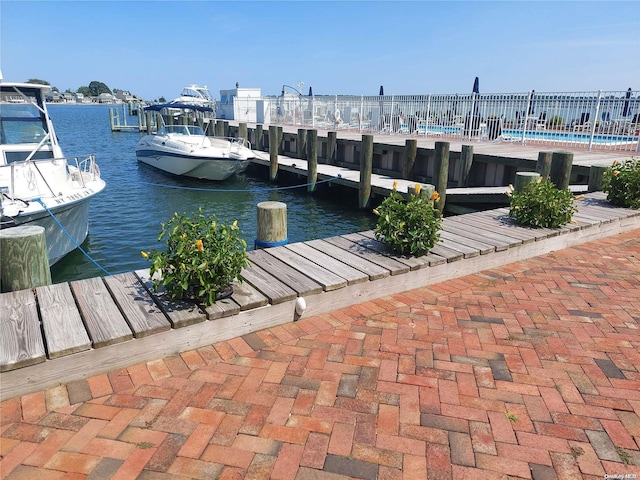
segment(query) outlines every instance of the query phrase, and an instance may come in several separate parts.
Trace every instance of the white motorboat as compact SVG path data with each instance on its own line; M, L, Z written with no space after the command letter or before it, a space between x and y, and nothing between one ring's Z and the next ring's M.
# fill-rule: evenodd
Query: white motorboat
M206 130L213 127L213 122L203 121L204 129L196 122L191 121L186 124L165 124L163 116L158 115L161 120L157 133L143 136L136 146L136 154L138 161L172 174L208 180L224 180L245 170L255 156L248 141L242 138L208 136ZM168 116L178 122L197 112L211 112L212 108L208 107L172 102L167 104L152 105L144 110L171 112L180 111L175 118L173 112Z
M93 155L83 158L66 159L61 149L44 101L45 95L50 89L48 85L4 82L0 73L0 228L7 228L23 225L38 225L45 228L49 264L52 265L83 242L87 238L89 223L89 204L92 198L105 188L105 183L101 178L98 166Z
M203 106L214 107L214 101L207 86L201 87L195 84L193 84L183 88L180 96L174 99L172 103L179 103Z

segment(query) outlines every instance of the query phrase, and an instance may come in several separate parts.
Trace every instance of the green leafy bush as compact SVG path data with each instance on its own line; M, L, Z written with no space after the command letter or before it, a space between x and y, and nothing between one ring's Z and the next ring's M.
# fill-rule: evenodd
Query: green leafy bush
M241 270L247 266L246 242L240 237L241 233L236 220L230 225L217 221L214 215L206 217L200 208L197 214L191 216L175 214L167 223L163 223L158 240L166 239L167 251L161 251L141 252L143 256L151 261L150 274L160 273L162 277L154 279L154 289L157 290L160 285L164 286L170 298L175 300L188 299L200 302L207 306L215 303L216 297L227 291L235 278L242 282Z
M606 170L603 177L603 189L607 194L607 198L612 204L636 209L640 208L640 159L631 158L621 163L615 161L613 165Z
M416 185L416 192L410 196L408 202L396 189L396 183L394 183L394 189L383 201L378 208L374 209L374 213L379 216L374 232L375 238L383 242L393 251L400 254L422 255L428 252L439 239L439 231L441 227L441 220L439 212L433 207L433 202L438 200L438 195L436 191L431 198L426 198L425 194L420 192L420 185Z
M569 223L577 209L574 204L576 197L567 189L559 189L548 179L544 180L540 180L526 185L521 192L514 192L512 186L507 193L510 197L510 205L509 216L515 219L519 224L535 227L555 228Z

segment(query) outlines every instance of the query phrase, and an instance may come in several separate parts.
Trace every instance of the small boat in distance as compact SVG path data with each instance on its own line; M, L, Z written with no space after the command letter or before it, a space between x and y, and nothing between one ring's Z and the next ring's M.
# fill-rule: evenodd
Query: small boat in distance
M206 85L203 87L193 84L183 88L181 95L172 101L171 103L191 104L192 105L206 106L214 108L214 101L209 90Z
M145 135L139 140L135 150L138 161L172 174L202 179L221 181L245 170L255 156L248 141L242 138L207 136L207 130L213 127L213 123L202 115L213 112L210 107L173 102L165 104L159 104L146 107L145 111L164 112L164 115L156 115L160 118L158 130L155 134ZM169 125L165 124L165 117L170 119Z
M89 204L92 198L105 188L105 182L101 178L98 166L93 155L89 155L82 159L67 159L63 154L44 100L50 89L49 85L4 82L0 73L0 229L23 225L37 225L45 228L45 232L49 265L53 265L83 242L87 237L89 225Z

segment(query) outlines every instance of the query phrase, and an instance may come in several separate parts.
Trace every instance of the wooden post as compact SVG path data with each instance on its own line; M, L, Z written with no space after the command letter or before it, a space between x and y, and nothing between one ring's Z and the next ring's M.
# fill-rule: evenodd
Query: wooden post
M468 179L473 159L473 145L462 145L460 160L460 167L458 181L458 187L468 187Z
M430 199L435 191L435 186L431 184L421 184L421 195L426 198ZM407 192L406 199L409 200L411 196L415 194L415 185L407 187Z
M534 172L517 172L515 178L514 191L518 192L522 192L525 186L529 184L537 181L540 177L540 173Z
M417 139L406 139L405 144L405 148L403 153L402 168L402 179L410 179L413 175L414 166L417 154Z
M276 180L278 172L278 155L279 151L278 136L278 127L270 125L269 128L269 142L270 164L269 177L272 182Z
M217 120L215 126L215 136L220 137L224 137L224 124L222 120Z
M238 137L244 139L248 141L248 133L247 124L245 123L239 123L238 132Z
M298 158L302 159L306 159L306 151L307 133L307 129L298 129L296 141L297 153Z
M371 192L371 180L373 156L373 135L369 134L362 135L360 161L359 201L359 207L362 209L367 208L369 204Z
M263 136L263 126L262 124L258 124L256 125L255 134L255 148L258 150L262 151L264 147Z
M539 152L538 159L536 165L536 172L539 173L543 180L549 177L551 167L552 157L552 152Z
M553 152L549 178L556 186L560 190L569 188L573 157L573 152L557 151L559 152Z
M229 134L229 122L227 121L223 121L223 132L224 132L223 136L227 137L231 136Z
M329 131L327 134L327 155L326 160L329 165L336 165L337 139L337 132L333 131Z
M605 172L609 167L605 165L591 165L589 171L588 192L602 191L603 177Z
M436 207L442 215L445 206L446 196L446 192L448 181L449 155L449 142L436 141L435 144L435 158L433 178L435 187L440 197Z
M283 150L284 146L283 141L283 127L278 125L277 130L277 142L278 150L277 150L279 154L284 154Z
M23 225L0 230L0 263L2 267L0 271L0 284L2 292L17 291L51 284L51 276L48 261L46 240L44 227L33 225Z
M255 241L255 248L266 248L284 245L288 242L287 233L287 204L275 201L266 201L258 203L257 208L257 237Z
M318 162L317 155L317 130L311 129L307 131L306 151L307 165L307 175L308 191L313 193L316 189L317 173Z

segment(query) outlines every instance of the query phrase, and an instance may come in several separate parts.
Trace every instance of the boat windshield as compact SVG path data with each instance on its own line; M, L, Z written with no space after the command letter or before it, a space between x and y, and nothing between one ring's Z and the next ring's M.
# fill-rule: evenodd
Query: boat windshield
M186 87L182 90L181 96L191 97L203 99L209 101L213 100L212 99L208 91L202 88Z
M204 135L203 129L199 126L173 125L166 125L161 127L157 134L162 135L171 134L192 135Z
M25 102L23 98L17 94L13 95L9 95L3 92L0 110L0 130L1 144L11 144L38 143L46 136L47 126L41 111L35 105Z

